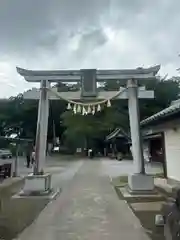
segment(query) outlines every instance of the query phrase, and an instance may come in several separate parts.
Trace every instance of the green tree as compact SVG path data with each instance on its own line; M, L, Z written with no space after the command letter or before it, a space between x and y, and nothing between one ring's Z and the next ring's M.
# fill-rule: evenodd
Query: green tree
M148 100L148 99L140 101L140 112L141 120L146 118L160 111L169 106L172 101L178 99L179 97L180 92L179 83L179 79L178 77L174 77L167 80L161 79L160 80L156 79L151 81L148 81L146 84L146 88L149 90L154 90L154 99L152 99Z

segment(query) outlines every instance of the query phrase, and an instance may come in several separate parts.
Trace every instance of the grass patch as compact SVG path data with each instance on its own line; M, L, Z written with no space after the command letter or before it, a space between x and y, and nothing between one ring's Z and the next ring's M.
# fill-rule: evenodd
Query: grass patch
M9 240L13 239L20 233L36 219L39 214L44 208L47 205L48 201L47 199L9 199L11 200L7 201L3 208L1 212L0 231L0 238L4 239Z
M166 201L166 198L163 196L155 197L151 196L153 197L140 197L126 198L125 199L129 204L134 203L140 203L143 202L141 203L149 202L153 202L151 203L155 202Z
M20 191L20 190L23 186L24 182L24 180L19 178L11 178L13 179L8 179L4 181L4 182L0 184L0 233L0 239L4 239L9 240L13 239L25 228L30 225L43 209L49 201L50 200L44 199L20 199L22 198L17 199L13 199L12 196L13 195Z
M119 196L117 197L121 200L124 200L124 197L118 187L114 187L115 190L117 195Z
M122 176L112 178L112 181L111 182L114 187L125 187L123 186L127 185L128 181L128 176L126 175Z
M163 171L162 173L157 173L151 175L155 178L164 178L164 176Z

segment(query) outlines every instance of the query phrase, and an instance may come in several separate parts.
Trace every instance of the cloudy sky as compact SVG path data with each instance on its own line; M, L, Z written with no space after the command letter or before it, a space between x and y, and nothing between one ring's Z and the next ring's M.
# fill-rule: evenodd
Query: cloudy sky
M14 95L31 87L31 85L23 80L16 72L16 66L31 69L69 69L92 68L131 68L161 64L161 74L178 75L176 70L180 65L180 58L177 56L180 51L180 13L179 15L180 4L180 0L71 0L0 0L0 98Z

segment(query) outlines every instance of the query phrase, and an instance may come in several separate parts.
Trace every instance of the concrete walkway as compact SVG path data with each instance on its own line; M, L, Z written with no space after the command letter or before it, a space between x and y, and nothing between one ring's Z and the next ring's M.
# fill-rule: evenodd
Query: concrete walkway
M143 230L138 220L124 201L119 200L112 186L111 186L109 178L103 173L102 161L91 161L84 161L82 165L69 184L63 189L61 194L57 199L50 203L40 215L36 221L19 236L18 240L37 240L41 239L46 240L93 240L126 240L147 240L149 239Z

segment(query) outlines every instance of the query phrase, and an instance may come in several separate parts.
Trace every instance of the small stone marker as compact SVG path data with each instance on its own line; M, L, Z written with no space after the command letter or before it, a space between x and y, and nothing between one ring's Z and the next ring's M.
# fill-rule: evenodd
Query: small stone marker
M155 216L155 225L159 227L160 225L160 227L163 226L164 226L164 219L163 215L158 214L158 215Z

